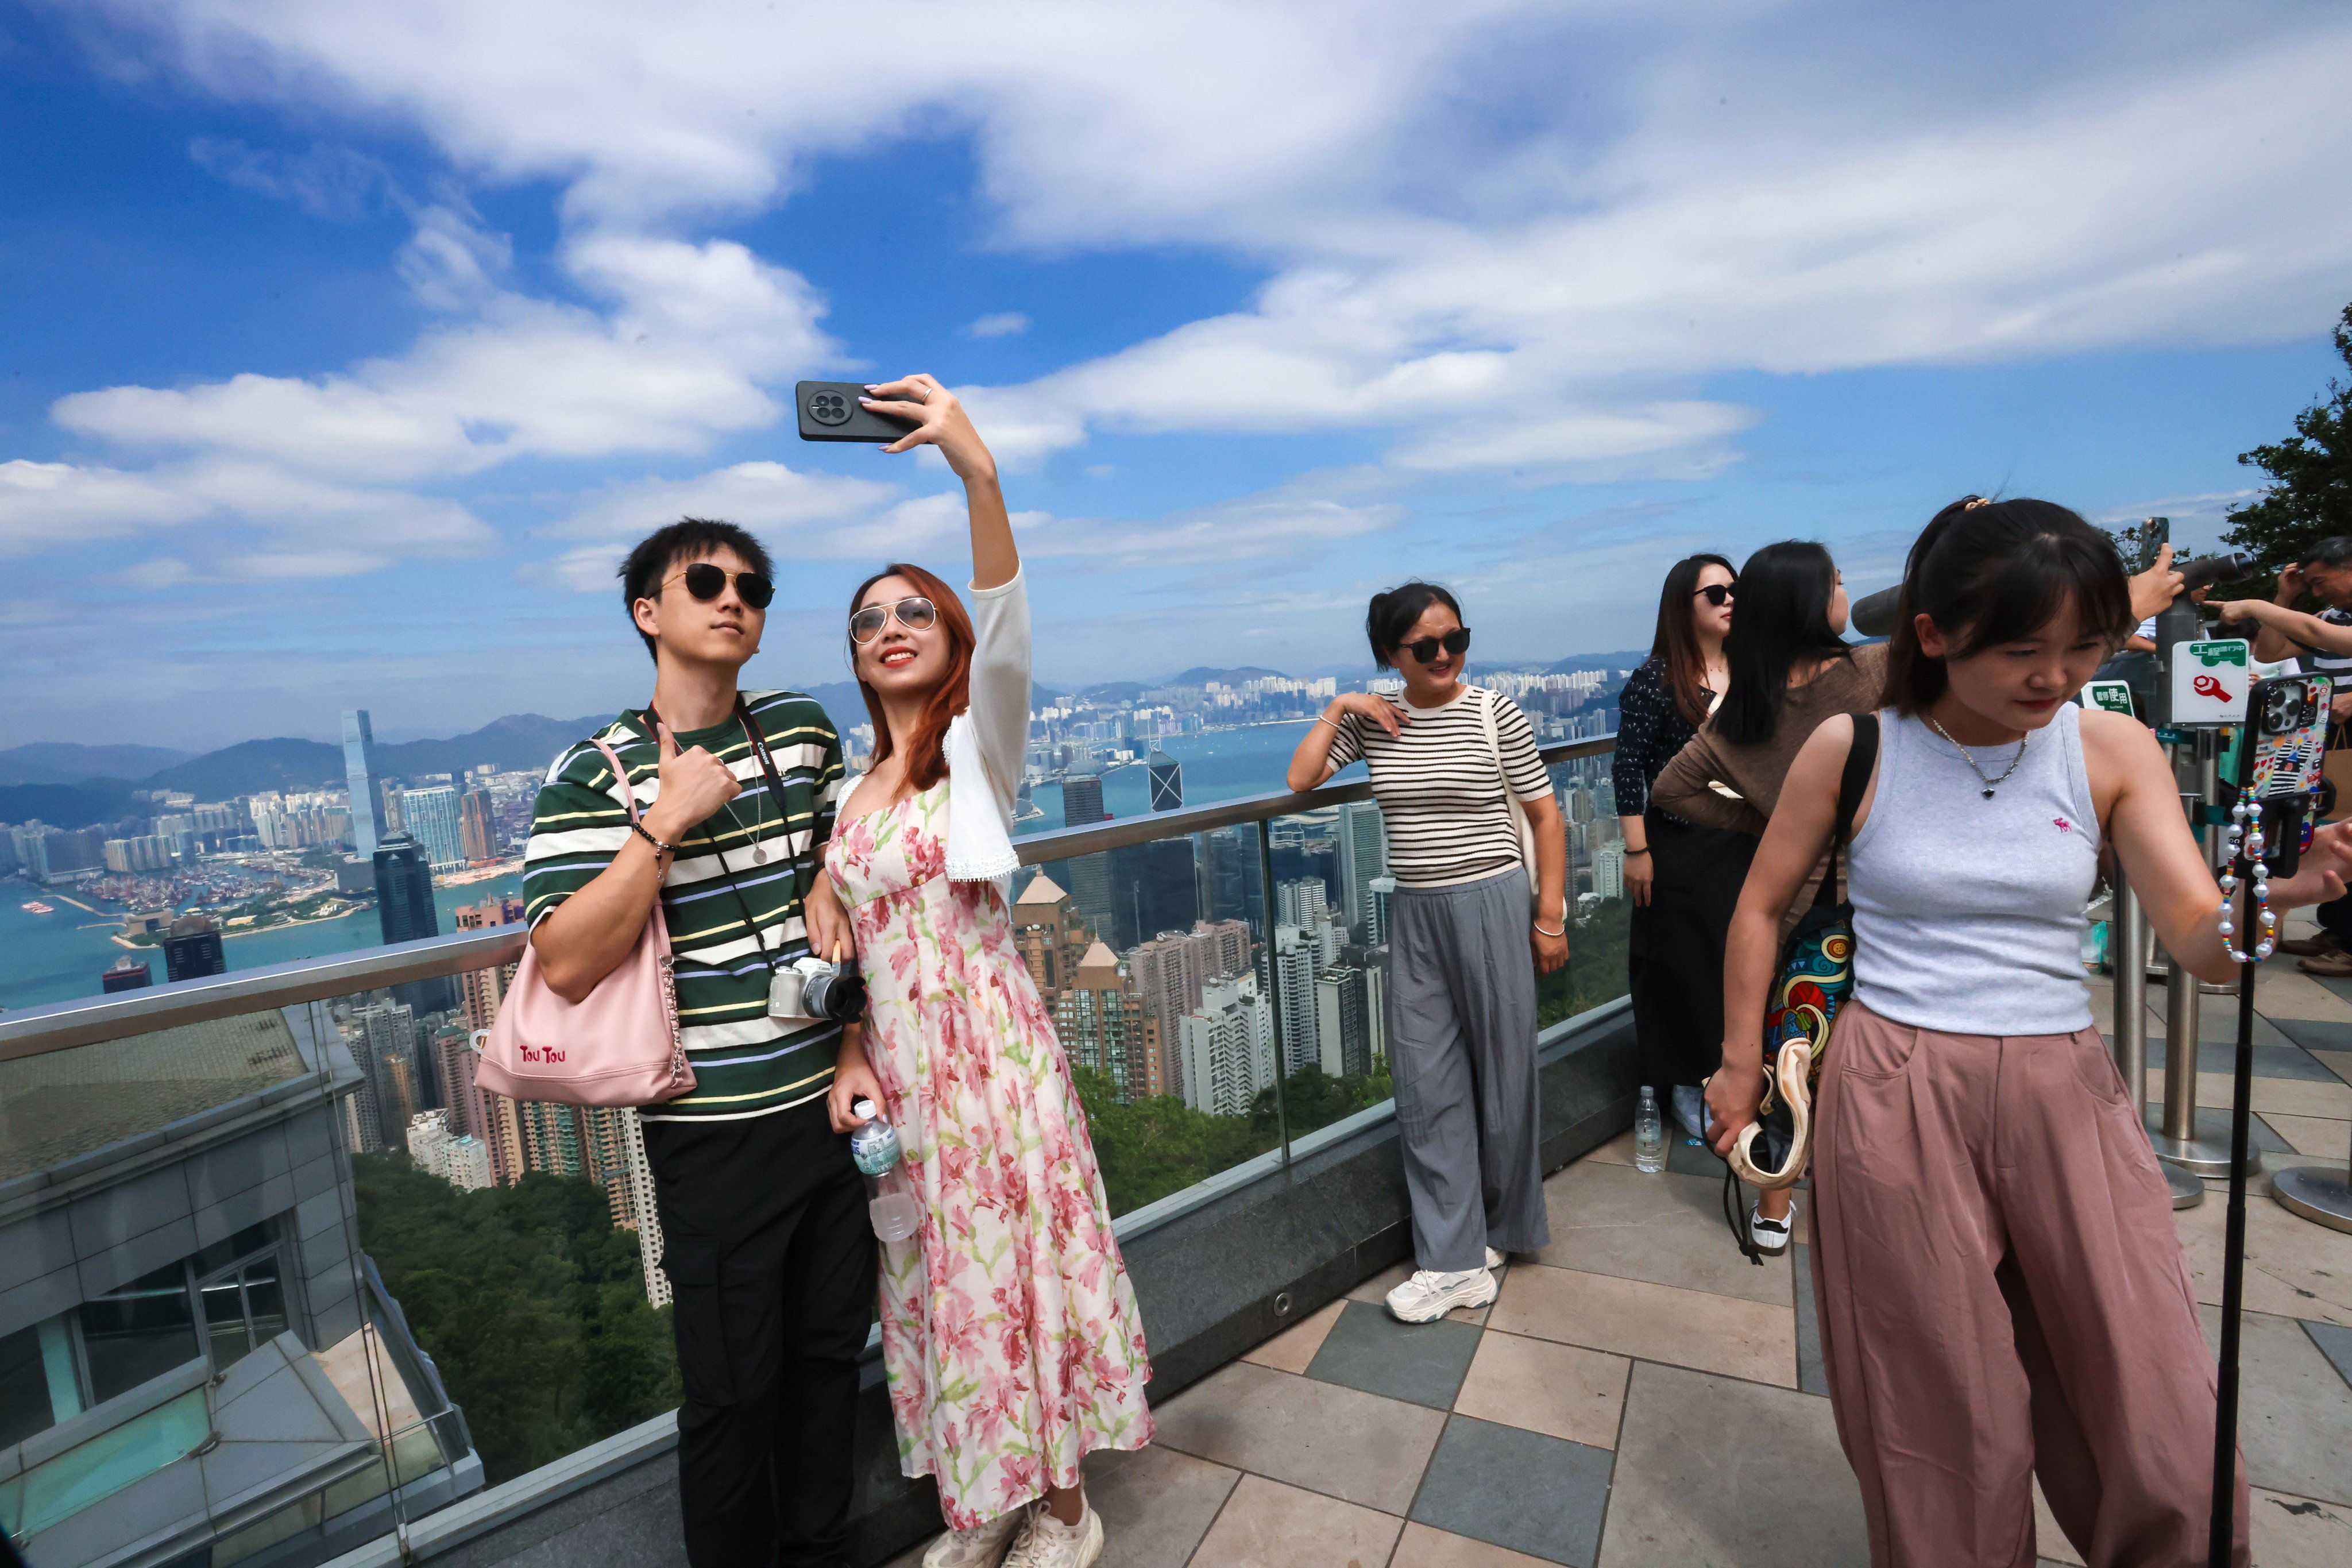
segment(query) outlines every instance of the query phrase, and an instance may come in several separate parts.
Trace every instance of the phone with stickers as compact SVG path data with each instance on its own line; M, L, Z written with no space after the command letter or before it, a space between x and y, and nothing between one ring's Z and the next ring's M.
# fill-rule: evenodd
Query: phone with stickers
M2315 819L2315 806L2323 783L2323 766L2333 682L2326 676L2294 675L2255 681L2249 694L2247 723L2240 744L2239 794L2262 805L2263 857L2273 877L2294 876Z

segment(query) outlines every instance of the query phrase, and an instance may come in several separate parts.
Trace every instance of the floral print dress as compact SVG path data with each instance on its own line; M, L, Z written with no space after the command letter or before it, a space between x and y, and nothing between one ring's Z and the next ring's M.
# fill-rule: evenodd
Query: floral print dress
M895 806L841 823L827 850L827 868L851 910L868 999L866 1051L908 1155L886 1183L910 1182L923 1213L917 1237L882 1248L881 1321L886 1371L904 1474L935 1476L949 1526L967 1530L1080 1479L1079 1461L1088 1449L1142 1447L1154 1430L1143 1392L1150 1373L1138 1306L1121 1259L1082 1110L1049 1016L1016 946L1003 895L993 882L952 882L946 874L947 785L944 781Z

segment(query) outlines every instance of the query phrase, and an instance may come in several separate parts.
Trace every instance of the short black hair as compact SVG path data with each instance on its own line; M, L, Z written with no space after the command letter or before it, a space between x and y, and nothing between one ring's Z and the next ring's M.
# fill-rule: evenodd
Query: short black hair
M625 611L646 646L649 657L657 657L655 638L635 626L634 605L638 599L657 597L660 586L677 562L702 560L722 549L732 550L751 570L774 580L769 553L749 531L730 522L686 516L646 537L632 549L617 574L623 584Z
M1416 579L1371 596L1366 621L1367 635L1377 666L1391 668L1405 636L1433 603L1444 603L1461 620L1462 609L1453 595L1444 586Z
M2318 540L2300 552L2296 559L2297 566L2307 566L2315 562L2331 568L2339 567L2352 562L2352 536L2336 535Z

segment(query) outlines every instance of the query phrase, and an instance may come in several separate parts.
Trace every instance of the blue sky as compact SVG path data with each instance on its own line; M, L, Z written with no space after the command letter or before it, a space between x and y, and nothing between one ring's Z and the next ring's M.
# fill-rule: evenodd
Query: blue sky
M1964 490L2049 495L2105 521L2165 511L2204 540L2256 478L2233 461L2326 388L2329 327L2352 292L2352 132L2336 100L2352 61L2352 18L2329 5L1968 7L1965 16L1809 4L1079 5L871 8L526 2L335 8L291 0L0 2L0 739L215 745L262 733L331 735L340 708L370 707L381 734L450 733L512 710L578 715L642 700L648 674L609 581L628 540L685 510L737 517L792 562L753 679L798 685L839 679L838 622L849 586L891 554L964 569L955 495L937 463L798 442L786 411L793 380L929 369L964 392L1005 465L1038 604L1040 678L1065 684L1245 662L1302 672L1355 665L1364 596L1412 573L1454 583L1488 658L1537 658L1644 643L1660 572L1676 554L1805 535L1831 542L1858 592L1887 582L1917 523Z

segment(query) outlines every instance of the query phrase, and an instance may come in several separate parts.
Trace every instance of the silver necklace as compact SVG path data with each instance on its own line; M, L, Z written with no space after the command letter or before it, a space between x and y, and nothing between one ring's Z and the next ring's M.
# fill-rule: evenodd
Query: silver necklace
M2021 737L2016 755L2007 768L1997 777L1988 777L1974 758L1969 748L1955 740L1932 715L1925 715L1927 722L1946 742L1953 746L1979 778L1983 786L1982 795L1985 799L1992 799L1998 786L2008 780L2021 765L2030 734Z

